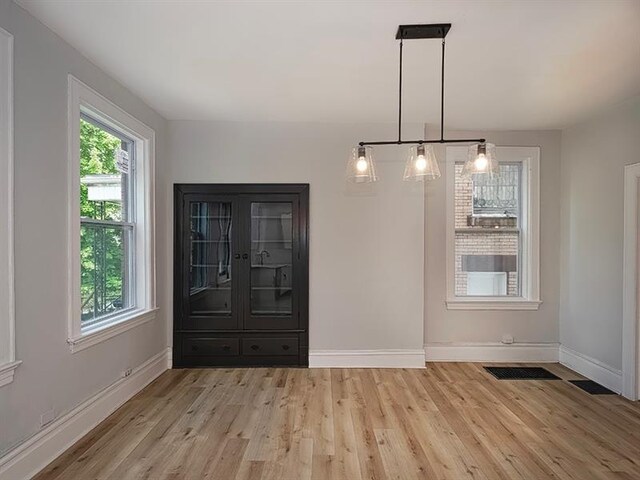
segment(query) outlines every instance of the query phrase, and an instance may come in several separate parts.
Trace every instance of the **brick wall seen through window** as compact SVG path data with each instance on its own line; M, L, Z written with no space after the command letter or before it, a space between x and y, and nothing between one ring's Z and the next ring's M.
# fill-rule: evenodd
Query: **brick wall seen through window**
M466 179L461 176L462 164L455 164L455 296L520 296L520 290L520 198L521 164L517 163L500 165L500 174L492 179Z

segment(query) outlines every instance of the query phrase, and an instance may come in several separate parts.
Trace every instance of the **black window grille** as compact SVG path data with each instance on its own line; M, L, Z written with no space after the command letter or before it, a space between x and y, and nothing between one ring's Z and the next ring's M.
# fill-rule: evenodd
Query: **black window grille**
M501 164L497 175L490 177L486 175L478 175L473 178L473 216L489 215L494 216L517 217L519 213L520 197L521 164Z

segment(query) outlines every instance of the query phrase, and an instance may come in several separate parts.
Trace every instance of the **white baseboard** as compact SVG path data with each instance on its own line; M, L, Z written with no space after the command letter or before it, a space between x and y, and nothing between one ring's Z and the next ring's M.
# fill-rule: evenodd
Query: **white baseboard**
M559 345L555 343L515 343L511 344L493 343L431 343L425 345L425 357L427 362L554 362L558 362L559 356L558 351Z
M593 358L575 351L565 346L560 346L560 356L559 360L561 364L594 381L617 393L621 393L622 389L622 372Z
M169 351L165 349L133 370L130 376L121 379L89 398L69 412L56 420L36 434L10 451L0 459L0 480L26 480L31 478L132 397L167 369Z
M309 353L309 366L312 368L425 368L425 360L424 351L419 349L402 349L400 350L311 350Z
M173 350L172 346L168 346L170 347L167 347L167 369L172 369L173 365Z

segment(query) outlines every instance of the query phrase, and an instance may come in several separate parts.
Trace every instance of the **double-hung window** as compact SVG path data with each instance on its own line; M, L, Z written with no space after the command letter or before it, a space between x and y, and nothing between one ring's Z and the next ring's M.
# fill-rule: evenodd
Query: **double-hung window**
M135 287L135 253L134 242L136 226L135 207L135 141L116 130L110 128L88 114L80 113L80 256L81 328L88 329L109 321L113 318L136 308Z
M69 341L73 352L122 332L153 318L155 309L153 219L153 131L71 76L69 82L69 133L71 184L70 197L70 236L71 292Z
M479 174L466 177L461 173L467 152L466 147L447 147L447 306L451 309L537 309L539 305L538 228L539 151L538 147L496 147L500 170L495 175Z

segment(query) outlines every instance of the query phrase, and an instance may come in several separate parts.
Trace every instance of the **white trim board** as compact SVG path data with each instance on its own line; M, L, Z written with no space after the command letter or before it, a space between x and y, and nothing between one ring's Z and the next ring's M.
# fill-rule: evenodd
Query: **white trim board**
M521 284L522 297L509 297L455 296L455 265L456 261L455 242L456 237L455 218L455 164L466 162L468 147L463 146L446 146L446 172L445 179L446 197L446 307L451 310L537 310L542 302L540 296L540 148L536 146L496 146L498 161L518 162L522 163L522 210L527 214L522 216L521 235L521 263L522 267Z
M558 352L559 348L559 343L516 343L512 344L492 343L464 343L430 343L425 345L425 357L427 362L531 362L558 362L559 356Z
M79 338L66 340L73 354L90 347L110 338L123 333L131 329L155 319L158 309L155 308L150 310L142 312L135 316L130 317L117 323L110 324L106 328L82 335Z
M638 363L640 344L640 329L638 325L638 216L638 198L639 191L638 182L640 178L640 163L625 166L624 177L624 235L623 258L623 311L622 334L622 395L631 400L638 400L640 396L640 370Z
M617 393L621 393L622 389L622 372L607 365L593 358L575 351L565 346L561 346L559 358L561 364L590 379Z
M16 368L23 362L19 361L14 361L12 362L5 362L0 364L0 387L10 384L14 378Z
M76 352L119 334L127 328L124 322L131 322L130 328L150 319L156 306L155 205L155 131L73 76L68 74L68 185L67 198L68 246L67 251L68 277L68 342L72 353ZM121 133L134 140L136 161L132 165L136 184L133 203L135 207L133 249L133 265L135 289L135 310L112 318L98 331L83 330L81 323L80 254L81 222L80 207L80 121L83 114Z
M312 368L425 368L425 362L424 351L420 349L399 349L397 350L311 350L309 353L309 366Z
M16 360L15 343L15 303L14 280L14 147L13 143L14 131L13 106L13 48L14 40L12 35L0 27L0 63L1 67L0 82L0 229L1 234L0 239L0 387L13 381L15 369L22 363Z
M120 379L91 397L66 414L60 417L33 436L10 451L0 459L0 480L26 480L31 478L121 406L155 379L167 369L168 348L160 352L133 370L130 376Z

